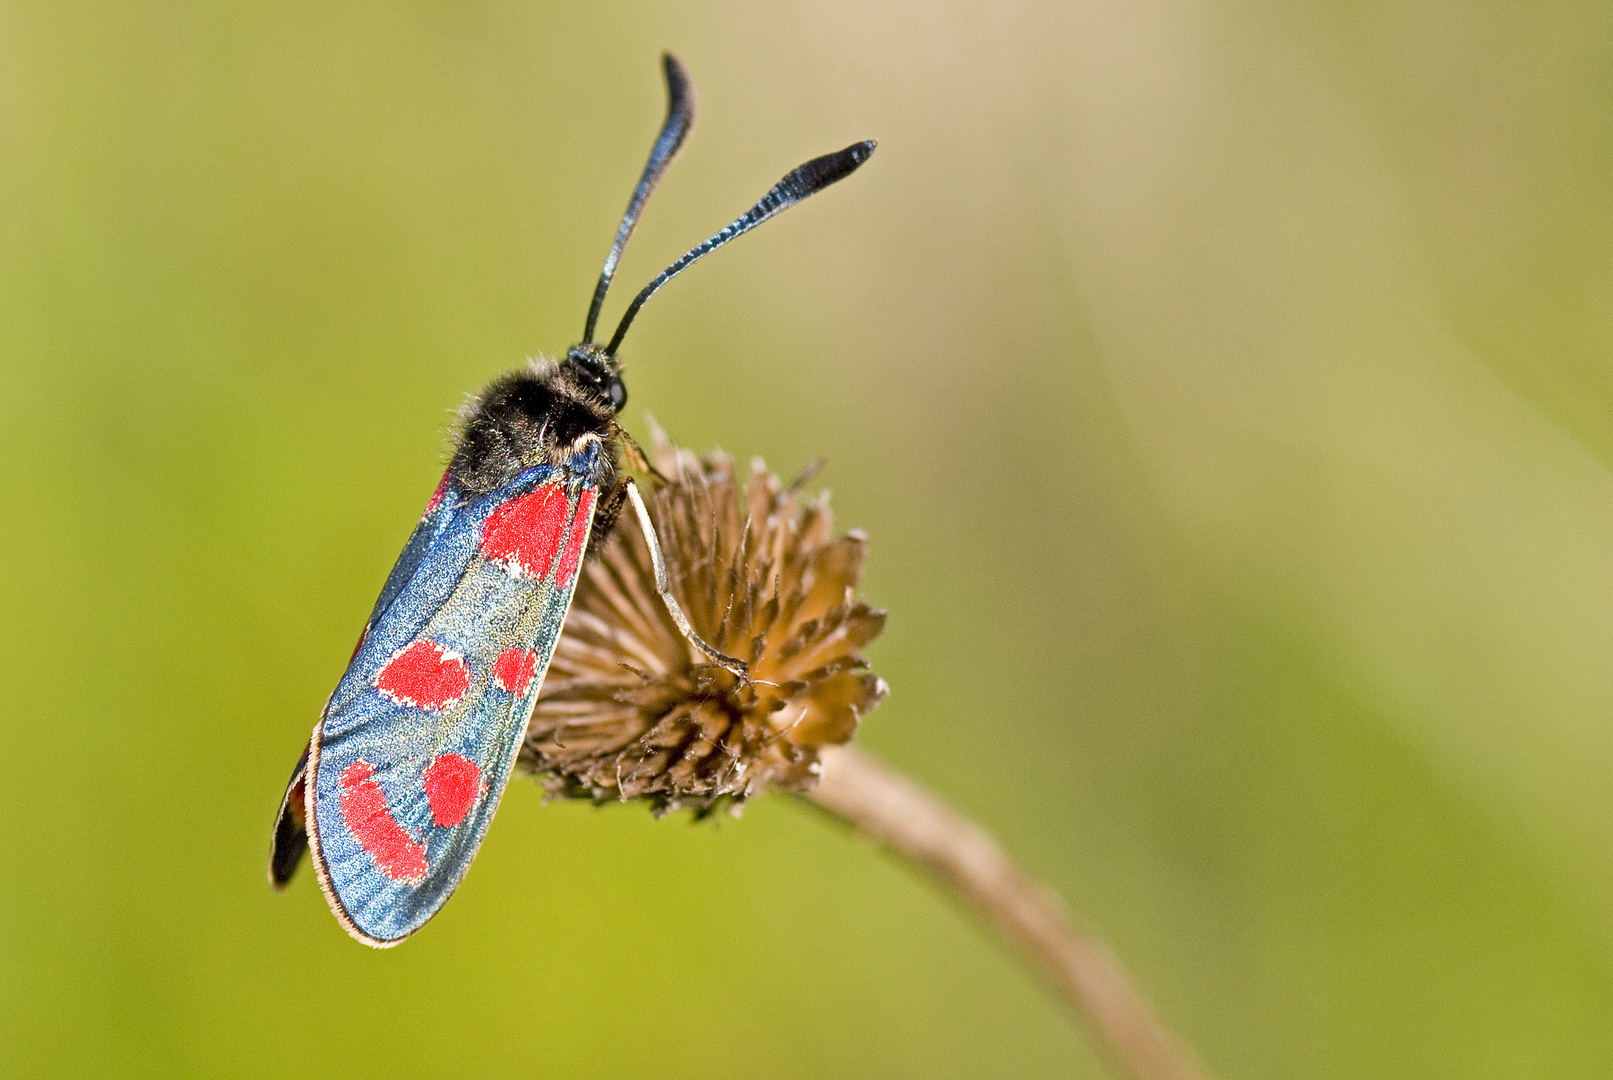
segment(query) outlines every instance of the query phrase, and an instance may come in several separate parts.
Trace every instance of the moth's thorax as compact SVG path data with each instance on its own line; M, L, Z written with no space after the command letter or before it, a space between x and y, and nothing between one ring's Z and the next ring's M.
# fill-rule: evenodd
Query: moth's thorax
M605 489L614 480L619 454L614 405L608 389L621 383L614 359L599 352L605 363L577 364L576 356L583 347L574 347L562 363L538 362L498 378L468 405L450 468L455 481L468 492L484 493L499 489L532 465L545 465L562 470L577 481Z

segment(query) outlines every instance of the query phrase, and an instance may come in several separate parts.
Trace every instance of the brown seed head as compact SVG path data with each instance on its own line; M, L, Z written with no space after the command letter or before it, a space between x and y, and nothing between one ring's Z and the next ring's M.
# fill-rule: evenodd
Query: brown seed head
M860 650L883 628L885 615L856 596L867 540L857 531L835 539L827 493L808 499L798 482L785 486L756 459L742 488L732 459L717 451L699 457L678 449L655 427L653 457L657 470L669 479L646 498L661 543L672 586L696 633L718 650L749 663L750 683L709 662L682 637L656 592L649 554L635 514L624 512L601 550L587 561L528 729L519 764L539 775L553 794L597 800L647 799L658 813L687 804L707 813L724 801L738 802L772 788L807 790L816 782L818 747L850 741L858 721L889 692L884 681L870 672Z

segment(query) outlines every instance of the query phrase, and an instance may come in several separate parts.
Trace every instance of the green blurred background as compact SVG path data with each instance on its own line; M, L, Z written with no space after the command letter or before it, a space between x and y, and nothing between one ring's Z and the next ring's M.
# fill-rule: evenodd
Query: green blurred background
M1111 939L1159 1005L1222 1077L1608 1077L1613 1056L1613 18L1603 2L1279 4L1226 0L594 5L526 1L0 5L0 496L4 503L0 724L0 1071L6 1075L1016 1077L1107 1075L1054 998L942 896L795 802L763 799L740 820L695 827L632 807L545 806L530 780L515 782L465 888L424 934L379 954L342 934L306 872L284 896L263 882L270 821L288 770L442 464L448 410L496 372L574 341L605 248L664 109L656 56L670 47L694 73L702 115L625 260L607 326L635 287L806 157L874 136L882 149L860 174L694 269L648 307L627 344L632 429L650 408L683 444L761 455L786 474L824 453L841 523L872 535L866 592L892 614L871 658L894 689L862 740L994 829Z

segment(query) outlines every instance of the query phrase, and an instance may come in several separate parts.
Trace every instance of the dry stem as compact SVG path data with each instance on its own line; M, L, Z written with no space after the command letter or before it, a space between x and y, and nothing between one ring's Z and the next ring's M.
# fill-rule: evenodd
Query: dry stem
M867 754L845 745L821 748L822 781L805 798L860 829L950 886L1038 966L1095 1034L1110 1058L1124 1073L1139 1080L1208 1080L1208 1074L1155 1014L1107 947L1073 919L1055 895L1021 869L988 833L944 804L938 797Z

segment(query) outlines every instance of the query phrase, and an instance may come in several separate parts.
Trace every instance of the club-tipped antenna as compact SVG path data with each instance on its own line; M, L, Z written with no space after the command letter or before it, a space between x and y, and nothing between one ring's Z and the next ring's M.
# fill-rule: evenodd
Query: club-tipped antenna
M614 356L634 317L649 298L677 274L699 259L764 222L771 217L849 175L870 157L877 145L871 139L854 144L838 152L812 159L788 173L750 210L723 229L679 258L642 289L628 307L605 352Z
M663 53L662 62L668 97L667 116L653 146L640 179L632 195L606 259L589 308L582 342L586 344L592 341L597 319L620 257L635 227L643 207L685 139L693 121L695 105L693 89L685 70L671 53Z

